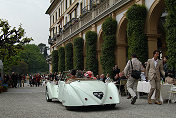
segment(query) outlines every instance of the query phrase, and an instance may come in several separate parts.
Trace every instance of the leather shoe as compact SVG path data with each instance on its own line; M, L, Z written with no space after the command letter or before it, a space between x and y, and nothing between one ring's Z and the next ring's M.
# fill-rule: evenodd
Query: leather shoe
M152 100L150 99L148 99L148 104L152 104Z
M131 99L131 98L130 94L127 98L127 99Z
M131 100L131 104L134 104L136 102L137 96L134 96Z
M155 104L161 105L162 103L159 101L155 101Z

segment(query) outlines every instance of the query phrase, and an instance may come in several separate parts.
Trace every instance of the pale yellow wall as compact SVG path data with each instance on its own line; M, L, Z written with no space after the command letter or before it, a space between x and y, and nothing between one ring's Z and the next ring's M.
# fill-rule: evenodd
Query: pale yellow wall
M153 14L156 9L155 8L162 10L157 12L162 12L163 9L162 0L154 0L156 1L148 12L148 14L146 22L146 32L148 39L148 54L150 59L153 55L154 54L152 54L155 49L157 49L157 38L161 36L158 34L157 33L157 28L158 18L159 18L161 14ZM118 25L116 36L116 44L115 57L116 57L115 61L116 63L119 67L121 71L123 70L126 64L127 58L127 52L126 52L128 47L126 35L126 29L127 21L124 14ZM143 0L133 0L116 11L109 15L112 16L114 18L119 14L126 10L136 2L138 4L144 4L145 1ZM100 32L98 36L97 47L97 52L99 67L99 74L102 74L103 72L102 67L100 62L101 50L102 39L102 30L100 30ZM69 40L69 41L73 42L73 39L78 36L83 37L83 34L87 32L88 30L97 31L97 26L101 25L104 21L107 16L106 17L97 22L85 30L81 32ZM85 63L85 57L86 57L85 53L86 53L84 49L84 65ZM84 44L84 48L85 50L85 46ZM65 42L64 46L66 44Z

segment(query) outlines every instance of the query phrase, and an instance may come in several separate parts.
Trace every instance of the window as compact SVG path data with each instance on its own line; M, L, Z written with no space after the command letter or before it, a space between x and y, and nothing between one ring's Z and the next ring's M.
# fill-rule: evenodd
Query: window
M56 22L57 20L57 11L56 13Z
M67 1L68 0L66 0L65 5L66 7L65 7L67 11Z
M60 16L60 7L59 9L59 18Z
M82 2L80 5L80 10L82 15Z
M70 6L72 4L72 0L70 0Z
M54 27L53 29L53 38L54 36Z
M53 16L53 25L54 23L54 14Z
M75 10L75 18L77 18L77 7Z
M72 13L70 13L70 21L72 18Z

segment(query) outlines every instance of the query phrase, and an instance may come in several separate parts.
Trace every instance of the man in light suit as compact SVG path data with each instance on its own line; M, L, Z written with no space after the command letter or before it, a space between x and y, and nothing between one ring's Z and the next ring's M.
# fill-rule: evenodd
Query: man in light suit
M132 77L131 78L132 68L133 65L133 70L135 70L142 71L143 69L142 63L138 60L136 54L133 54L132 57L132 59L128 61L125 68L124 69L124 74L126 77L127 79L128 77L127 84L127 89L131 96L132 96L131 103L132 104L134 104L135 103L137 98L136 94L137 90L138 79L136 79ZM132 65L131 63L132 61Z
M152 104L151 97L156 89L155 96L155 104L161 105L161 102L159 101L160 97L160 82L161 80L160 73L164 76L165 76L165 72L163 70L163 65L162 61L158 59L159 55L159 51L157 50L156 49L153 53L153 57L152 59L148 59L147 65L146 68L146 79L148 79L150 81L151 87L148 97L148 103L151 104Z

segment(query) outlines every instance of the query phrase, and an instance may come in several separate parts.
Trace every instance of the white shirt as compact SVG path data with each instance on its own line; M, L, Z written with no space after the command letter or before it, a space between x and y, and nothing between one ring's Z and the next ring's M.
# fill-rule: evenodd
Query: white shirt
M157 66L158 60L159 59L155 60L153 57L155 68Z

